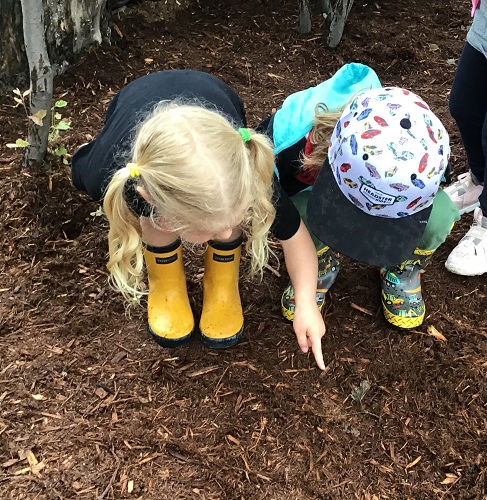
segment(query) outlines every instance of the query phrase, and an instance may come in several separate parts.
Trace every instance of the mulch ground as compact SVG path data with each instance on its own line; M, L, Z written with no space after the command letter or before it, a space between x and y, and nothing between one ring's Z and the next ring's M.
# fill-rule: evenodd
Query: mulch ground
M236 347L222 351L206 350L196 338L187 346L168 351L157 346L147 335L144 308L126 315L122 299L106 285L107 221L97 214L97 205L71 186L68 168L55 161L41 170L21 170L21 153L1 147L0 222L0 497L7 499L81 499L124 498L159 499L487 499L487 325L485 319L487 287L485 276L469 278L448 274L443 262L472 222L469 214L457 225L448 241L438 250L422 278L428 312L423 326L406 334L390 328L381 315L378 272L374 268L343 258L342 270L326 301L327 334L323 344L328 369L321 374L311 357L300 353L291 327L280 315L280 295L288 280L284 266L273 260L261 283L242 280L241 289L246 319L244 338ZM290 93L321 82L346 62L357 61L373 66L384 84L403 86L420 94L444 122L451 135L454 175L464 172L465 160L458 134L448 112L448 95L469 22L469 2L457 0L355 1L341 45L335 50L325 49L323 19L315 12L311 34L296 33L297 6L294 0L249 0L245 2L198 2L171 19L160 19L156 4L142 4L115 14L111 44L89 48L67 72L56 79L56 96L69 101L62 113L72 120L72 129L63 136L69 151L97 134L110 97L127 82L142 74L164 68L195 68L219 75L243 96L252 125L258 123ZM3 145L25 135L26 118L5 95L1 100L0 141ZM202 266L200 255L187 255L189 293L196 311L200 310ZM360 402L357 388L370 385ZM430 335L433 326L446 340Z

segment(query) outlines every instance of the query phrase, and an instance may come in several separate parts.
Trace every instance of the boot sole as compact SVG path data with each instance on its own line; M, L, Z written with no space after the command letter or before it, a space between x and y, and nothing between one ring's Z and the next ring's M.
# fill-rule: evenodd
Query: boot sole
M425 314L424 312L423 315L411 318L402 317L394 315L389 311L383 307L383 313L386 320L389 323L393 326L400 329L405 330L413 328L416 328L422 324L424 320Z
M149 332L157 344L165 348L172 348L180 346L188 343L191 337L194 332L194 329L188 334L186 336L174 338L163 337L157 334L153 331L150 326L148 326Z
M294 319L294 311L292 311L281 304L281 312L283 317L288 320L292 322ZM325 302L324 301L321 305L317 306L319 311L322 312L324 305Z
M221 338L217 338L209 337L205 335L201 332L201 340L204 345L209 348L214 348L219 349L228 348L234 346L238 342L242 335L243 331L243 325L242 328L234 335L230 337Z

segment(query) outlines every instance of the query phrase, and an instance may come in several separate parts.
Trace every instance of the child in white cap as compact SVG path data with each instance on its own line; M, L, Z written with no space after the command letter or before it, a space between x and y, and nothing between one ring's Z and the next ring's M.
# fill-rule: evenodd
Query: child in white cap
M438 189L450 157L449 137L443 125L421 98L408 90L392 87L383 88L370 75L370 69L361 65L346 65L338 73L350 68L354 73L367 71L369 87L354 96L339 114L323 95L323 103L316 107L312 127L303 131L302 138L278 152L276 164L280 172L287 172L283 165L294 165L296 180L312 185L311 191L304 186L293 197L315 239L319 262L317 304L322 307L325 293L336 279L340 264L332 251L337 251L357 260L376 266L380 269L383 312L388 323L401 328L415 328L424 321L425 307L421 287L421 272L439 245L446 239L460 214L447 195ZM293 317L293 289L290 285L282 298L283 315L289 319ZM267 129L273 131L279 116L277 112ZM290 180L287 193L293 194L290 187L297 182ZM291 105L288 97L282 107Z

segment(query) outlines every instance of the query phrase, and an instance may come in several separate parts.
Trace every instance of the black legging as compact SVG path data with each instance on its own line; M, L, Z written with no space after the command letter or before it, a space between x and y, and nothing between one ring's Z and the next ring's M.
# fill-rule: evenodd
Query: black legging
M468 165L471 171L477 179L487 185L487 59L483 54L474 48L467 42L462 52L457 69L451 91L449 103L450 112L457 124L466 153ZM479 198L481 208L484 216L487 216L487 191L485 187Z

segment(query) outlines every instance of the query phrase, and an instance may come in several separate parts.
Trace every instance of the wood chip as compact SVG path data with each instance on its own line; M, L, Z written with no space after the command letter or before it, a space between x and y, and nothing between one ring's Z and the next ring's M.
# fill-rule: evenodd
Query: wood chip
M218 365L214 365L216 366L212 366L201 369L187 374L187 376L191 378L203 375L214 371L220 368Z
M43 401L47 399L46 397L40 394L34 394L33 393L32 398L38 401Z
M275 79L284 79L284 76L282 76L272 73L268 73L268 76Z
M415 460L409 463L405 468L408 469L414 467L422 458L422 456L418 456Z
M100 399L104 399L108 394L108 392L104 389L101 387L97 387L97 388L95 391L95 395L97 395Z
M139 461L136 465L141 465L148 462L153 460L158 457L162 455L161 453L156 453Z
M432 336L442 341L446 342L447 340L434 326L430 325L427 329L427 331L428 335Z
M369 310L357 305L354 303L350 303L351 307L365 314L372 316L374 316L374 313Z
M229 441L237 445L240 445L240 441L236 438L229 434L226 435L228 436L226 436Z
M116 364L120 362L121 360L127 356L127 353L123 351L121 351L116 354L115 354L111 360L111 363Z
M22 460L20 459L14 459L16 458L8 460L0 465L2 466L0 467L6 468L11 467L11 466L16 464Z

